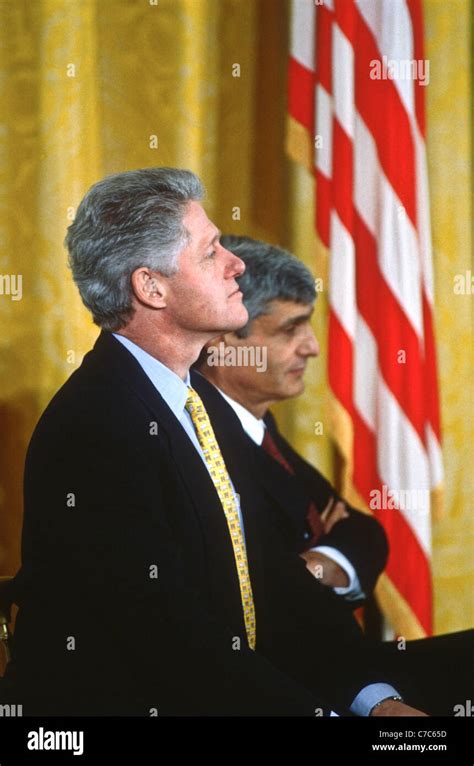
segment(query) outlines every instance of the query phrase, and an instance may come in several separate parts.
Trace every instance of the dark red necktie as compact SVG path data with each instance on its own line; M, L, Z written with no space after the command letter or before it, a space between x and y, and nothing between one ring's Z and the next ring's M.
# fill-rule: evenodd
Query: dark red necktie
M293 467L286 459L278 448L267 427L266 427L262 444L263 449L283 467L290 475L295 475L295 471ZM323 525L315 504L312 500L309 505L306 520L311 530L313 536L307 545L306 549L314 547L316 543L324 533Z

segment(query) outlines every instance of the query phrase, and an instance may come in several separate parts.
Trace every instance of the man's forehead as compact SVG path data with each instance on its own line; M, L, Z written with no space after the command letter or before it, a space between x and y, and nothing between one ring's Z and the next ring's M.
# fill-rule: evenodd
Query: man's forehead
M310 317L314 311L314 303L301 303L296 301L279 299L275 299L268 304L269 315L271 315L276 319L283 321L291 319Z
M192 237L198 242L209 242L220 235L220 231L213 222L209 219L205 210L198 202L193 201L189 203L188 209L184 218L184 223L190 231Z
M267 306L266 313L261 315L254 319L251 328L250 336L257 332L265 334L273 334L295 323L308 321L311 317L314 311L314 304L307 304L284 300L277 299L270 302Z

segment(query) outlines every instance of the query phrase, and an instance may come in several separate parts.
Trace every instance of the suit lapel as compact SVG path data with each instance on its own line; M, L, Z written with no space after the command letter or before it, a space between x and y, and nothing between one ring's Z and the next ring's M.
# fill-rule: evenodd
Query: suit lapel
M257 446L245 433L246 438L253 446L258 468L258 477L268 496L272 498L285 515L293 523L304 526L309 502L309 498L305 487L298 480L298 476L292 475L261 446ZM287 454L286 450L282 449L281 441L272 421L266 415L265 423L280 450L285 458L294 466L292 457Z
M295 474L302 491L316 503L319 512L321 513L327 504L328 500L334 495L334 490L329 483L316 468L309 463L300 455L291 446L280 433L273 416L268 412L265 421L278 448L295 470Z

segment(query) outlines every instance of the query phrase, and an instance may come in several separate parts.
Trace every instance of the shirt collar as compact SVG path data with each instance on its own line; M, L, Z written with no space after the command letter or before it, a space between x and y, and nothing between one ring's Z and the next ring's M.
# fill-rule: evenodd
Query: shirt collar
M218 389L223 397L233 409L239 419L244 430L251 439L259 446L262 444L266 426L263 419L258 419L248 410L230 397L219 388Z
M135 357L150 380L173 412L179 416L185 408L185 404L189 393L190 379L189 371L188 371L185 382L174 372L131 340L119 334L113 333L113 336Z

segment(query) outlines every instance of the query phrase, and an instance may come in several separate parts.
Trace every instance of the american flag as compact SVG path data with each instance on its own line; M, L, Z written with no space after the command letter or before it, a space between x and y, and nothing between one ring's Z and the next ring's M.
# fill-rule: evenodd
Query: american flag
M344 461L343 492L378 517L388 535L391 551L387 569L378 586L379 602L397 634L411 639L432 633L431 510L440 499L443 478L433 316L433 281L425 139L424 95L429 81L429 62L424 58L422 0L293 0L288 102L290 156L308 166L316 180L316 226L320 239L329 251L329 301L328 378L333 397L334 435Z

